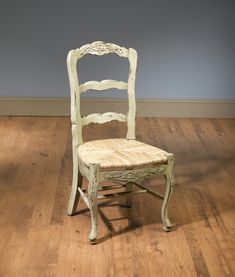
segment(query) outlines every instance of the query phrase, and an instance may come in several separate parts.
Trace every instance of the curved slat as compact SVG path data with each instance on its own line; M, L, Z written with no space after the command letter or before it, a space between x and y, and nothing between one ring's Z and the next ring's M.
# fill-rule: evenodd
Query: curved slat
M82 118L82 125L87 125L91 123L98 123L100 124L114 120L122 121L123 122L127 121L127 116L123 114L119 113L112 112L109 112L101 114L97 113L95 114L91 114L87 116Z
M80 92L80 93L84 92L88 90L96 90L101 91L99 90L104 90L112 88L121 89L127 89L128 86L126 82L119 81L115 80L104 80L100 82L98 81L89 81L83 84L81 84L79 88Z

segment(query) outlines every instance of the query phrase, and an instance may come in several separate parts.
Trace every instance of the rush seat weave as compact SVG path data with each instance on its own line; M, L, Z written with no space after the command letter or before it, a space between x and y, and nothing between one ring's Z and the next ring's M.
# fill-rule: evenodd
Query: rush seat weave
M152 165L158 165L167 163L167 152L156 147L146 144L142 142L133 140L129 140L122 138L117 138L113 139L107 139L90 141L83 144L78 147L78 156L81 161L87 166L91 163L100 163L100 170L109 170L126 169L135 168Z

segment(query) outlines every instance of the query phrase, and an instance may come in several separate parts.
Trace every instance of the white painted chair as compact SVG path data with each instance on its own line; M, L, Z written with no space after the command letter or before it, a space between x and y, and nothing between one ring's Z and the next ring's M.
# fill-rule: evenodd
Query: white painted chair
M168 203L172 193L174 185L173 169L174 159L174 155L150 145L135 140L135 117L136 113L135 92L135 84L137 61L137 52L131 48L127 49L111 43L107 43L100 41L90 43L68 53L67 62L71 93L71 111L72 133L73 165L73 175L72 188L68 208L68 214L72 215L75 213L80 194L91 212L91 229L89 237L92 244L96 243L98 231L97 206L97 200L117 196L128 195L127 200L131 207L131 194L138 193L147 192L164 200L163 201L161 212L164 230L168 232L171 228L171 224L168 216ZM128 58L130 65L128 83L116 80L90 81L83 84L79 84L76 65L78 60L87 54L96 55L100 56L106 54L116 54L124 58ZM110 88L125 89L128 91L129 108L128 115L121 114L110 112L102 114L91 114L83 118L80 113L80 94L90 90L105 90ZM96 140L83 143L82 127L90 123L104 123L113 120L126 121L128 129L126 139L122 138ZM142 181L156 174L164 174L166 181L166 188L164 196L145 186ZM97 194L103 190L112 190L117 189L124 188L124 192L119 192L102 195ZM82 189L82 184L83 176L89 180L88 190ZM106 180L113 181L116 185L106 186L101 186L100 183ZM133 190L133 185L137 186L139 190Z

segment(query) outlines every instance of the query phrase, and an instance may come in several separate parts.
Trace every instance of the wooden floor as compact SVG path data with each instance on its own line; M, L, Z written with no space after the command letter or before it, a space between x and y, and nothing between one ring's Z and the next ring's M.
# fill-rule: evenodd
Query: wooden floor
M174 230L166 234L162 229L160 214L161 201L147 194L133 196L133 209L125 208L125 198L102 202L99 209L100 230L98 244L91 247L87 238L90 227L90 217L84 203L79 203L77 215L70 217L65 215L71 186L72 168L70 123L69 118L45 117L0 117L0 276L61 276L65 277L74 276L84 277L97 276L105 277L114 276L124 277L169 276L235 276L235 120L229 119L161 119L145 118L137 120L137 135L138 139L176 154L175 174L177 183L169 209L170 218L174 224ZM125 130L124 125L113 122L103 126L86 126L85 135L87 139L115 137L124 136ZM165 184L160 176L149 181L149 186L163 190Z

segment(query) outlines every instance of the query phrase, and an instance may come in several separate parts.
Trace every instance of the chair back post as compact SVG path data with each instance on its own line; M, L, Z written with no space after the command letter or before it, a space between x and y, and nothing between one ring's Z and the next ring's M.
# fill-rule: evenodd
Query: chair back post
M72 132L73 138L76 142L77 146L84 143L83 141L82 130L82 120L80 110L80 95L79 82L77 70L77 62L80 57L79 52L75 50L71 50L68 54L67 59L67 65L69 80L70 85L71 103L71 114ZM76 131L74 130L72 129L76 129Z
M87 44L75 50L71 50L68 54L67 59L67 64L71 96L71 117L73 140L76 141L77 146L84 143L82 133L82 126L92 122L97 123L104 123L112 120L127 121L127 139L135 139L135 117L136 113L135 90L135 85L137 62L137 52L131 48L127 49L111 43L106 43L101 41L97 41L90 44ZM106 54L116 54L121 57L128 58L130 65L128 83L114 80L104 80L100 82L94 81L90 81L80 85L77 70L77 61L87 54L102 56ZM80 94L90 89L95 90L104 90L110 88L127 89L128 93L128 115L126 116L122 114L108 112L101 115L99 114L92 114L86 117L81 118L80 105Z
M129 55L128 57L130 65L129 75L128 82L128 107L127 126L127 139L134 139L135 141L135 123L136 109L135 90L136 71L137 65L137 53L135 49L129 48Z

